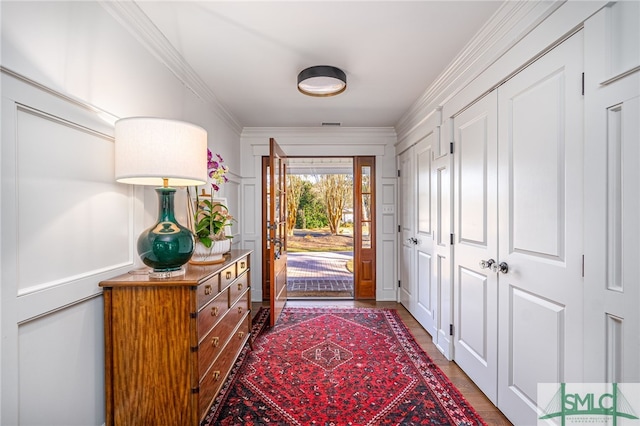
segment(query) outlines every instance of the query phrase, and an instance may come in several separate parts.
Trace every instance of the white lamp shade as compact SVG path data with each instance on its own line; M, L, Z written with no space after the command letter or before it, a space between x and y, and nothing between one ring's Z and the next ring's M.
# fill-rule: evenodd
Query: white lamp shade
M189 123L167 119L144 117L132 117L118 120L115 124L115 179L121 183L162 186L164 179L168 179L169 186L197 186L207 182L207 133L203 128Z

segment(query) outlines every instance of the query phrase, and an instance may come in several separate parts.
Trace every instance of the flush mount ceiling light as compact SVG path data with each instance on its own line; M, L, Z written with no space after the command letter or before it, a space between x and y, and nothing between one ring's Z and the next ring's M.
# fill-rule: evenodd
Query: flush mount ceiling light
M322 65L324 66L315 66L307 68L300 72L298 76L298 90L302 93L306 95L318 97L325 97L337 95L345 91L346 87L346 75L343 71L336 67Z

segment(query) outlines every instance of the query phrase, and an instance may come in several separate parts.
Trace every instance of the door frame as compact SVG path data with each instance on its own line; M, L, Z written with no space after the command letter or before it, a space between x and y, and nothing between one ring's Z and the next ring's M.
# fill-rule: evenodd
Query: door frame
M352 164L354 208L354 300L375 300L377 287L376 278L376 231L377 227L376 216L376 179L375 170L376 156L346 156L336 155L334 156L291 156L287 158L352 158ZM362 250L358 252L356 247L359 240L361 244L361 229L358 229L356 205L355 201L356 195L355 189L357 184L361 185L361 179L356 177L356 164L363 166L371 166L371 178L371 250L367 249L365 263L373 269L365 274L361 271L357 273L358 267L364 254ZM263 278L262 287L262 301L268 301L271 297L271 289L269 269L270 249L267 241L269 232L266 226L267 220L267 186L269 182L267 178L267 172L269 164L269 156L263 156L261 160L262 169L261 173L263 190L261 199L262 207L262 274ZM360 291L357 280L364 276L371 283L366 290Z

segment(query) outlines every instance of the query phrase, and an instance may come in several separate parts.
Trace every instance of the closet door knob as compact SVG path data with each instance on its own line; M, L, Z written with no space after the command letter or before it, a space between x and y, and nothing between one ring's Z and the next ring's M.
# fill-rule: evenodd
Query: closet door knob
M507 274L509 269L508 265L506 262L502 262L498 265L494 265L493 267L495 272L499 272L505 274Z
M488 260L481 260L479 263L480 268L483 269L492 269L492 266L496 263L494 259L490 259Z

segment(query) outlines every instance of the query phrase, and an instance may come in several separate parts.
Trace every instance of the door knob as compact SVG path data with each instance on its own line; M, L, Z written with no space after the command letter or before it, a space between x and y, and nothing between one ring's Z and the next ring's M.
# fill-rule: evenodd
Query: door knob
M495 264L493 265L492 270L495 272L499 272L505 274L507 274L509 269L508 264L505 262L501 262L501 263L497 265Z
M274 239L273 242L275 252L274 254L275 260L280 259L283 247L283 245L282 241L278 239Z
M491 259L487 260L481 260L479 263L481 269L492 269L494 264L496 263L494 259Z
M410 237L411 243L413 243L415 245L419 244L418 243L418 239L414 237L412 237L411 239Z

